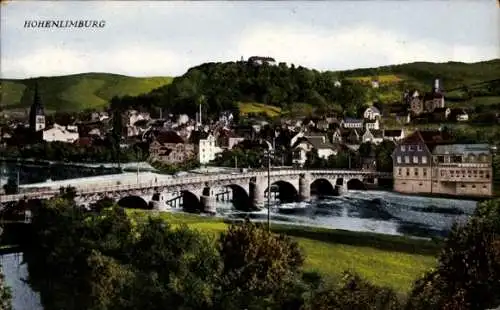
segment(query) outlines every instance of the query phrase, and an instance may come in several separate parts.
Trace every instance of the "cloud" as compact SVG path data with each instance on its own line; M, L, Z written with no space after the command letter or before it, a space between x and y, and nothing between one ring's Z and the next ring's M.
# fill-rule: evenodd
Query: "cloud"
M274 57L279 61L289 62L321 69L341 69L352 68L354 63L358 66L373 66L422 61L442 62L447 61L460 61L471 62L495 58L498 54L498 50L494 45L482 47L480 46L454 45L426 39L415 39L408 35L404 35L387 29L383 29L370 25L359 25L355 27L347 27L330 31L303 25L283 26L261 25L250 30L242 35L243 39L239 42L238 51L242 53L257 55L266 55Z
M108 72L129 75L145 76L164 75L168 75L172 72L182 72L186 70L188 64L179 54L171 51L145 47L119 48L92 53L66 48L44 48L39 50L35 50L32 54L19 58L9 58L2 62L2 77L17 78L40 76L46 76L72 74L87 72Z
M221 37L200 34L189 39L169 40L161 36L148 38L138 37L130 38L125 35L119 39L110 37L105 42L106 37L103 32L99 37L81 33L82 40L70 41L61 39L50 47L44 44L32 46L28 53L11 53L2 55L1 77L22 78L29 76L44 76L70 74L85 72L106 72L138 76L169 75L182 75L189 68L204 62L215 61L232 61L239 60L240 56L248 57L253 55L270 56L276 58L280 62L292 63L321 70L338 70L421 61L431 61L435 62L456 61L473 62L497 57L499 51L494 44L487 46L459 44L454 45L436 40L414 36L370 24L332 28L293 21L287 23L269 22L250 24L236 36L232 33L220 33ZM93 42L84 39L94 38Z

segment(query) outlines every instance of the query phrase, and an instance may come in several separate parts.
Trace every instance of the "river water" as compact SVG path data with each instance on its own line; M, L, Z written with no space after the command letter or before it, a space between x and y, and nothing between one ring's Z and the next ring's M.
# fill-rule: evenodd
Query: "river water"
M32 290L30 286L23 281L28 278L27 266L22 263L22 254L6 254L0 256L0 262L7 286L11 287L13 310L41 310L43 309L40 303L39 295Z
M271 220L275 223L281 223L341 229L353 231L361 231L426 238L432 237L445 236L454 222L465 222L470 215L474 212L477 202L468 200L435 198L416 196L403 195L386 191L359 191L349 190L344 195L337 197L329 197L308 202L281 204L274 204L271 209ZM22 255L11 254L0 257L7 283L12 288L14 309L25 310L35 310L42 309L39 302L39 296L31 290L29 286L22 281L27 275L26 266L20 264L22 260ZM20 183L27 184L59 179L64 179L68 177L106 175L116 171L101 168L93 169L85 168L81 175L78 168L72 168L71 172L60 173L60 168L34 167L21 167L24 177ZM265 221L267 217L267 210L252 212L242 212L235 209L231 203L219 203L217 209L217 216L234 219L248 217L257 221ZM10 166L10 174L20 167ZM42 175L33 171L43 171ZM170 211L181 211L174 209Z

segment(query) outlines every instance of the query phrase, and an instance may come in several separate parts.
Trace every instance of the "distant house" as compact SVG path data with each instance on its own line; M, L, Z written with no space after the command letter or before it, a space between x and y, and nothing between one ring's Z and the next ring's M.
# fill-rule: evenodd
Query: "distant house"
M352 129L344 130L342 133L342 142L347 145L358 145L361 143L361 139L362 135L360 131L360 129L354 128Z
M43 134L42 136L44 141L49 142L60 142L73 143L79 139L78 127L74 126L63 126L55 124L50 128L43 129Z
M369 120L365 121L365 128L368 129L379 130L380 128L380 123L378 117L377 119L371 120Z
M364 119L369 120L375 120L376 118L380 118L381 114L380 110L373 106L366 109L363 114Z
M222 152L222 149L216 145L217 140L213 134L200 131L193 131L190 138L190 142L195 145L195 153L197 154L198 160L200 164L206 164L215 159L217 154Z
M226 129L221 129L217 138L217 144L222 148L224 148L230 150L236 145L244 140L245 140L245 138L237 136L233 131Z
M401 140L405 138L405 135L403 130L399 129L400 130L384 130L383 133L383 139L396 142Z
M407 112L399 112L401 113L397 113L395 116L396 121L400 122L398 123L406 124L410 123L412 118L411 117L411 113Z
M363 127L363 120L361 119L348 118L344 118L341 123L341 125L343 128L352 129L356 128L357 129L362 129Z
M293 163L295 164L304 165L306 161L307 157L307 153L316 148L319 157L327 159L329 156L337 154L337 148L332 144L328 140L325 135L319 136L312 136L300 138L293 146Z
M463 122L469 120L469 116L467 112L463 109L457 108L452 108L454 109L450 109L447 119L453 121Z
M155 160L170 164L175 164L182 163L190 159L194 159L196 156L195 149L195 145L191 143L188 143L175 132L173 131L164 131L156 134L149 148L149 152L152 159Z
M383 132L380 130L371 130L368 128L367 128L362 136L362 142L366 142L370 143L375 144L381 143L383 140Z

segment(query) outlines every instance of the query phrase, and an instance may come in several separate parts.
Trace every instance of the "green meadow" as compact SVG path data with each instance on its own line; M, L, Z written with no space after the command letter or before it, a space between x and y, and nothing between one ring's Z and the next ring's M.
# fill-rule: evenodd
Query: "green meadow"
M378 284L392 287L402 294L406 293L412 288L412 283L426 271L435 266L436 256L440 249L440 244L433 241L411 239L406 237L328 229L286 225L272 225L272 232L286 234L297 240L306 256L305 269L309 271L316 271L329 278L336 278L344 271L348 270L356 272L372 282ZM186 225L191 228L216 237L227 228L228 224L219 218L210 217L181 213L128 210L130 217L137 221L145 220L149 216L158 216L173 226Z

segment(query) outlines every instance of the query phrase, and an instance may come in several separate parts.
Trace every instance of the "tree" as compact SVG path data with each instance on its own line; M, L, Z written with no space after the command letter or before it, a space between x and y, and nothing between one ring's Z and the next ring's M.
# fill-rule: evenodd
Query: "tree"
M297 282L304 259L297 243L283 235L274 235L262 227L248 222L241 225L231 225L227 232L221 234L220 241L220 253L223 265L220 288L217 298L219 309L264 309L278 304L288 299L290 289L294 287Z
M438 267L433 271L428 272L423 278L416 282L410 296L407 309L487 309L496 307L500 305L500 200L495 200L482 203L478 207L474 215L465 226L455 225L448 237L443 250L438 260Z
M368 282L357 275L345 272L339 285L324 284L318 289L314 291L311 297L305 305L304 310L350 309L369 310L392 310L401 309L402 306L395 292L389 288L376 286Z
M387 172L392 172L393 170L393 165L392 154L394 150L395 146L394 142L390 141L384 140L376 147L376 159L377 169L378 171Z

